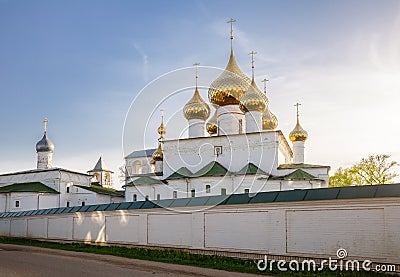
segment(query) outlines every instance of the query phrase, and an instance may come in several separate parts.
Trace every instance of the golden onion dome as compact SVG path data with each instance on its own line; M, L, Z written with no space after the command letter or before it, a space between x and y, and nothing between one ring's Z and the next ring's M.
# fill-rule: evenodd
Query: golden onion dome
M193 96L185 105L183 109L183 111L184 115L187 120L194 119L198 119L205 120L209 117L210 113L210 108L207 104L202 98L197 88L197 86L195 92Z
M277 128L278 122L277 118L270 110L267 106L263 114L262 119L262 124L263 130L273 130Z
M206 128L208 133L211 135L217 134L217 107L218 106L214 105L215 109L215 111L213 115L206 124Z
M238 105L245 91L247 91L251 83L251 81L240 69L236 62L235 57L232 49L229 60L229 61L225 69L218 78L211 83L208 93L208 97L211 103L221 106L230 105Z
M164 139L165 138L166 130L163 120L162 121L157 131L158 131L159 136L160 134L160 139Z
M162 161L163 159L163 154L162 149L161 142L159 142L158 147L154 152L153 151L152 157L154 161Z
M264 112L267 106L268 101L265 95L258 88L253 78L251 85L248 90L244 93L240 101L239 108L240 106L241 111L245 113L249 111L255 111Z
M297 118L297 123L294 129L290 132L289 137L292 142L299 141L303 141L303 142L308 138L308 134L301 126L299 122L298 116Z

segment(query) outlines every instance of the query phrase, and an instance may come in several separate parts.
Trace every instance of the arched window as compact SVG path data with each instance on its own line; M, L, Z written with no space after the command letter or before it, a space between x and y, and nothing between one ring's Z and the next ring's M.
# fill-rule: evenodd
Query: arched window
M211 191L211 187L208 183L206 186L206 193L210 193Z
M141 174L142 172L142 166L141 162L137 160L138 161L135 161L133 166L134 170L134 174Z
M177 191L173 191L173 198L176 199L177 197Z
M137 201L137 195L135 194L133 194L133 201Z
M192 189L191 192L191 197L195 197L195 189Z

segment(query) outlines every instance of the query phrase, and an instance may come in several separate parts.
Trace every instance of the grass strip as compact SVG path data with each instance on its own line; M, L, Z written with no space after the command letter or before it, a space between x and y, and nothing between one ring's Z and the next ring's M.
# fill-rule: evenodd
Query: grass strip
M383 273L360 271L330 271L328 268L318 272L300 271L296 272L287 270L286 272L279 271L275 265L272 271L267 270L262 272L257 269L257 262L254 260L247 260L236 258L213 255L206 255L194 254L184 251L165 249L132 248L117 246L102 246L80 243L62 243L41 241L29 239L19 238L0 237L0 243L21 245L63 250L101 254L130 258L161 262L210 268L236 272L249 273L264 275L285 276L350 276L389 276Z

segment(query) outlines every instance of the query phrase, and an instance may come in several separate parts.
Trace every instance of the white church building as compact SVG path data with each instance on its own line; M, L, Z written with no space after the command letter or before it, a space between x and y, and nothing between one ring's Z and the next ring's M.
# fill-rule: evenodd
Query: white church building
M103 163L101 157L93 170L89 171L90 174L73 171L61 168L56 168L52 166L52 159L55 147L47 135L47 129L46 127L47 119L44 119L44 134L41 140L36 144L37 160L37 168L32 170L22 171L10 173L0 174L0 212L7 212L31 210L97 204L102 204L120 202L124 201L123 192L114 190L110 188L110 181L109 177L103 177L108 182L102 186L102 183L93 183L97 176L109 176L110 171L101 167Z
M233 36L231 31L231 48L229 60L224 71L210 84L208 92L208 104L200 95L197 85L198 74L196 69L196 87L192 97L183 108L183 113L188 123L188 138L170 139L165 138L167 128L163 118L158 131L159 136L157 148L134 151L125 157L126 172L125 201L151 200L246 193L254 194L259 192L319 188L328 187L329 182L328 178L329 166L305 163L305 143L308 137L307 132L301 127L299 117L299 103L295 105L297 109L297 121L294 128L289 135L291 146L281 130L277 129L278 120L269 107L265 79L263 93L257 86L254 79L254 51L252 55L252 79L245 75L237 65L232 44ZM215 108L212 117L210 105Z

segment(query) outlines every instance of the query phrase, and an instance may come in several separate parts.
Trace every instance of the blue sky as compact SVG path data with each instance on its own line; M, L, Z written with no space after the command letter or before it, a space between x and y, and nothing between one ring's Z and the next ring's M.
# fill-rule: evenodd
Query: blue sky
M249 51L256 50L256 80L269 76L270 107L279 119L279 128L287 135L294 126L294 102L302 102L302 125L309 132L310 138L306 145L306 160L311 163L329 164L334 168L348 165L371 153L388 153L400 162L398 119L400 115L399 105L400 93L400 1L374 1L113 1L22 1L0 0L0 121L2 132L0 139L0 173L35 167L35 144L42 136L42 117L49 117L48 134L55 144L54 165L84 171L94 166L100 153L114 172L122 162L122 133L125 116L135 95L152 80L169 71L189 66L198 61L204 66L225 67L229 53L229 25L225 23L230 17L235 18L235 51L238 63L244 72L250 76Z

